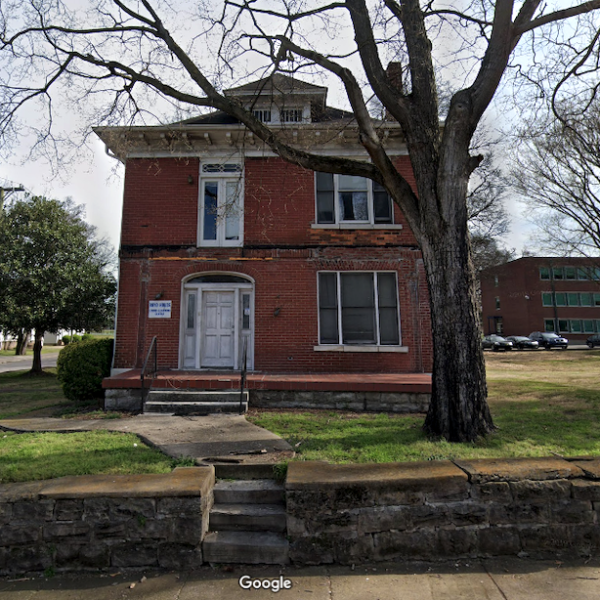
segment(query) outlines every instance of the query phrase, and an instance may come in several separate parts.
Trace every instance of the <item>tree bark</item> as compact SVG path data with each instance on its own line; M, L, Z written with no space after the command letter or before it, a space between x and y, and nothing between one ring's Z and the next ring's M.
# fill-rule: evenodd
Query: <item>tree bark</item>
M432 437L441 437L451 442L470 442L493 431L495 427L486 401L487 391L484 360L481 342L481 327L479 309L475 292L475 274L471 258L468 234L456 235L454 228L441 228L441 235L425 237L421 244L430 295L434 362L432 378L432 397L424 426L425 432Z
M21 329L18 334L17 339L17 344L15 350L15 356L24 356L26 353L27 347L29 340L29 332L23 329Z
M34 351L32 368L29 374L35 375L43 373L41 358L41 353L43 345L43 339L44 331L36 329L35 331L34 344L33 353Z

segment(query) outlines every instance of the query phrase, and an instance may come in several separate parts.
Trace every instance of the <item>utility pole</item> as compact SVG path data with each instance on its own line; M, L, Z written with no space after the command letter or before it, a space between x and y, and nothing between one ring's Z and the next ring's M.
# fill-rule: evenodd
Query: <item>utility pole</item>
M11 187L4 187L0 186L0 213L3 209L5 197L6 192L12 193L13 192L20 192L24 191L24 190L23 186Z

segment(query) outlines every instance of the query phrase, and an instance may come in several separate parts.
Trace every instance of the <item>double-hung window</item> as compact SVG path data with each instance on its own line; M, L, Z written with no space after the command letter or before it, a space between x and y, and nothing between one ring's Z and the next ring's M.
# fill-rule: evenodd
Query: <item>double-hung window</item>
M227 163L221 164L203 163L201 170L200 200L199 221L199 246L238 246L242 245L243 227L243 188L242 167L240 163Z
M393 216L391 198L385 189L377 183L363 177L316 172L316 184L317 224L325 225L344 224L352 225L371 224L393 224Z
M352 345L400 345L399 311L396 274L392 272L320 272L318 276L319 330L319 344Z

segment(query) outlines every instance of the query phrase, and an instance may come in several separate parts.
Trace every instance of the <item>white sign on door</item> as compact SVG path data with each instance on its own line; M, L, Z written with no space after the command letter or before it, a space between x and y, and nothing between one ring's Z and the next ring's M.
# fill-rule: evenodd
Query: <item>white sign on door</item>
M171 318L171 307L172 301L149 301L149 311L148 318Z

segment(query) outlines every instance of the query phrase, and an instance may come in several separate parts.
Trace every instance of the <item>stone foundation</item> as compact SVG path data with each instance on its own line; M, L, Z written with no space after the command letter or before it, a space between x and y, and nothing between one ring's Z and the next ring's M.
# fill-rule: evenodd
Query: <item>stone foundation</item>
M430 394L420 393L374 392L362 392L304 391L250 390L250 407L265 408L303 408L365 412L414 413L423 413L427 412L430 400Z
M143 408L142 406L141 391L140 389L108 389L104 391L105 396L104 403L104 410L111 410L137 412L141 412Z
M415 413L426 413L430 400L430 394L422 393L370 392L299 391L295 390L286 391L249 389L249 406L259 408L300 408L353 411L360 412ZM142 412L141 393L139 389L130 389L105 389L104 409L137 412Z

